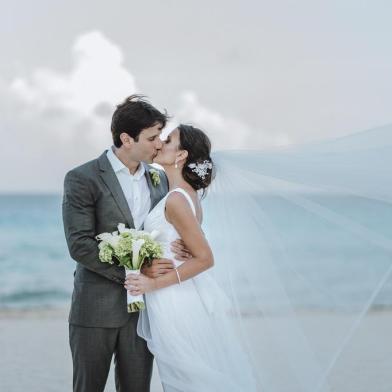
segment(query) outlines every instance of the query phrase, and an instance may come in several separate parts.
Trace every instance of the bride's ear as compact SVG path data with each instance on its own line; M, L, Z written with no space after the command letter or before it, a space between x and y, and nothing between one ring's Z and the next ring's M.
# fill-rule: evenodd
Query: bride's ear
M186 150L181 150L178 156L177 157L178 161L184 160L184 162L185 162L188 156L188 151Z

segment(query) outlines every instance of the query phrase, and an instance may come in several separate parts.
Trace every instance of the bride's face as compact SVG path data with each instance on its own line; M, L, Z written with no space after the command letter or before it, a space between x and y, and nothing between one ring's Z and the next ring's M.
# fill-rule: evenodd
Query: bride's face
M174 165L176 160L180 157L181 153L179 149L180 142L179 137L179 132L178 127L171 132L163 142L162 147L158 152L158 153L152 162L159 164L164 167Z

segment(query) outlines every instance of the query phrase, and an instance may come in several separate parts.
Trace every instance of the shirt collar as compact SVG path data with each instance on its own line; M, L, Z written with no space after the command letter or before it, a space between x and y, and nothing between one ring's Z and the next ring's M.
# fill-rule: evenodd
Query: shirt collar
M143 176L145 174L145 170L144 166L141 161L137 170L134 174L130 174L129 170L114 153L113 151L113 147L112 147L108 149L107 153L107 157L115 173L117 173L124 170L127 174L131 176L136 180L140 180Z

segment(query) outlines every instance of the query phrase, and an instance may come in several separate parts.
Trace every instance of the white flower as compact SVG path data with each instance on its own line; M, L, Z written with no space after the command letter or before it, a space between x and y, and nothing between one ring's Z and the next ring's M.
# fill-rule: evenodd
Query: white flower
M137 232L137 230L136 229L126 228L125 225L126 224L120 223L118 225L118 231L120 234L123 233L128 233L133 234Z
M150 234L151 238L154 240L159 236L160 232L157 230L153 230Z
M140 269L138 268L139 266L138 264L139 260L139 254L140 250L143 245L145 241L144 239L138 239L132 242L132 262L134 269Z
M114 248L118 243L120 239L118 232L114 232L112 233L103 233L96 236L96 239L109 244Z
M130 229L125 228L125 224L123 223L119 223L118 225L118 229L119 233L122 233L127 231Z
M156 186L160 184L160 180L159 171L151 168L152 169L149 169L150 176L152 181L153 185Z
M95 238L98 240L105 240L106 236L110 236L113 234L109 233L105 232L106 233L102 233L96 236Z
M158 230L154 230L151 232L149 232L144 230L140 230L136 233L138 238L145 236L147 236L153 240L159 235L159 231Z
M118 234L114 235L113 235L111 239L108 241L110 245L114 248L116 247L119 242L121 238L121 237L118 236Z
M112 237L112 233L110 233L104 232L106 233L102 233L96 236L96 239L101 241L106 242L108 243L111 239Z
M146 260L162 257L163 253L161 245L153 239L160 233L156 230L151 232L133 229L127 229L123 223L119 223L118 226L118 232L108 233L103 233L96 236L96 239L100 241L98 245L99 251L99 257L100 261L113 264L115 258L119 266L123 266L127 269L136 270L140 269L141 264Z

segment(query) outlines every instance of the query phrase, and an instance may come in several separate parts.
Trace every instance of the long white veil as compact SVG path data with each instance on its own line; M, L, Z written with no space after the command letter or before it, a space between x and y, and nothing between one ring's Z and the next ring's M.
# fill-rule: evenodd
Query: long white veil
M334 140L267 151L223 151L212 154L216 167L216 176L203 203L204 213L204 230L214 252L215 266L212 272L234 304L229 316L237 323L243 341L257 374L259 391L275 392L357 391L364 380L374 377L376 381L392 384L391 370L380 370L380 346L379 317L392 302L392 177L392 127L384 127Z

